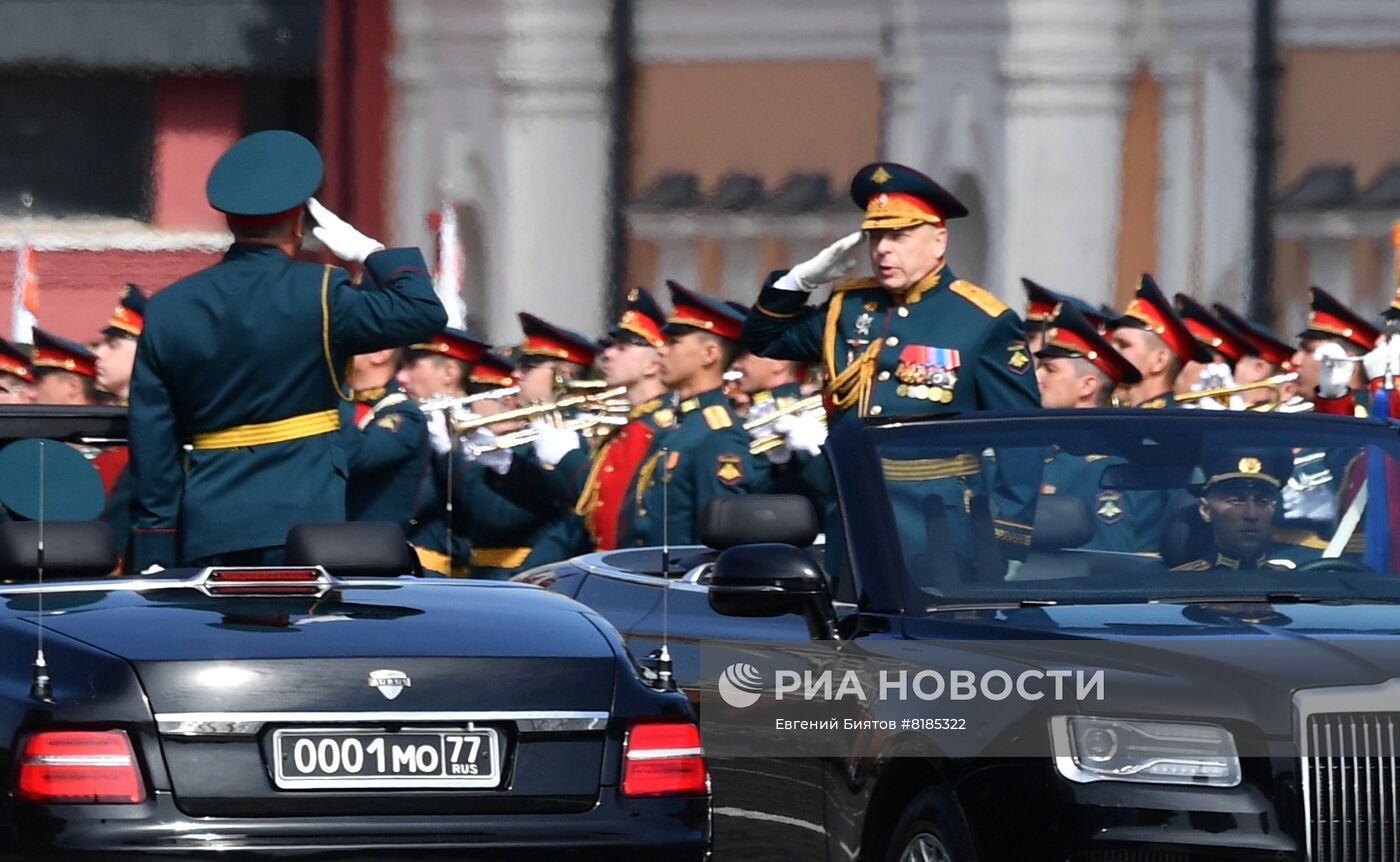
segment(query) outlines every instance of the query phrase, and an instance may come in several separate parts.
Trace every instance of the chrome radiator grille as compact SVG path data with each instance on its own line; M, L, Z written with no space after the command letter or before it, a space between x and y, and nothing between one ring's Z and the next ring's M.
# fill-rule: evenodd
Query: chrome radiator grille
M1371 712L1319 713L1305 716L1302 726L1302 772L1309 858L1314 862L1389 862L1400 859L1400 735L1400 712Z

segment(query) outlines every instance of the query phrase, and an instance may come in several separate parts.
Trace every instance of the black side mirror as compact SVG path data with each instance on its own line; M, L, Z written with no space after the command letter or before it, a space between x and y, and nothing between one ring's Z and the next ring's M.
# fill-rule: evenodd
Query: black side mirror
M833 640L836 636L836 620L826 578L820 567L807 552L787 544L755 544L737 546L724 551L717 559L711 577L708 595L711 608L722 615L749 617L778 616L791 613L800 614L806 619L812 638Z

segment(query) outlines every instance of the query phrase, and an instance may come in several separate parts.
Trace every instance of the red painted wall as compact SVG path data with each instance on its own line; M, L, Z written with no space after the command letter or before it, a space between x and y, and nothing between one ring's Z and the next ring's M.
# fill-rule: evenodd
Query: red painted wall
M322 30L320 150L327 166L320 200L367 234L386 240L387 173L388 131L392 120L387 59L393 45L389 3L326 0Z
M121 250L99 251L37 251L40 307L39 326L83 343L95 340L116 305L120 288L128 281L137 283L149 294L188 274L212 264L222 256L222 252L180 251L149 252ZM0 337L8 338L11 333L11 291L15 262L15 251L0 250Z
M153 155L153 189L152 222L157 227L167 229L223 229L223 217L208 205L205 195L205 182L215 161L240 136L241 114L241 90L237 79L209 77L193 78L167 77L157 82Z

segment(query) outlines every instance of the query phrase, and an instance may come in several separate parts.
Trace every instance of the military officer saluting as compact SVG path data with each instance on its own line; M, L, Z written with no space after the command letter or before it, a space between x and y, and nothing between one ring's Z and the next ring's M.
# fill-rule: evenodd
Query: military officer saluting
M966 207L936 182L911 168L885 161L860 168L851 184L851 197L866 213L859 232L850 234L788 271L771 274L744 324L743 343L756 355L824 363L829 382L827 393L834 411L865 416L1036 407L1039 403L1021 319L992 293L956 277L944 258L950 240L946 221L968 215ZM807 307L808 295L817 288L835 281L853 266L847 255L866 237L874 277L837 283L829 300L817 308Z
M1211 353L1199 343L1149 274L1143 274L1135 296L1122 315L1109 322L1109 336L1113 347L1136 367L1142 376L1140 382L1123 387L1119 394L1127 406L1155 409L1175 407L1174 385L1184 366L1191 361L1209 363Z
M662 382L676 391L678 402L676 426L654 438L624 504L619 540L622 546L661 545L664 539L673 545L698 543L698 518L706 502L716 496L749 492L753 474L749 451L750 438L723 392L723 376L739 351L738 338L744 320L729 306L667 281L673 306L665 328L666 344L661 348Z
M336 521L345 519L347 463L340 439L339 403L348 398L343 374L350 356L428 339L448 322L417 249L386 249L310 199L322 179L322 159L311 142L289 131L267 131L244 137L215 162L205 189L211 206L225 214L235 241L219 263L174 283L148 301L132 382L130 413L131 469L134 503L133 554L138 572L151 565L277 564L288 528L303 521ZM293 260L301 245L308 211L318 225L312 232L340 259L362 263L371 277L365 287L354 287L346 270Z

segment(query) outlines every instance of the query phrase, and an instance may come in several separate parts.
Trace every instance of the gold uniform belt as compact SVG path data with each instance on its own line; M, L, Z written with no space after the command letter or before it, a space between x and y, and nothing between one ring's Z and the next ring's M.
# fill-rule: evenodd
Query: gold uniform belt
M980 472L981 465L980 456L973 454L963 454L946 458L900 459L881 458L881 467L887 481L921 481L970 476Z
M331 409L286 418L269 422L247 424L214 431L196 433L191 441L195 450L225 449L266 445L300 439L337 431L339 427L339 414L337 410Z
M413 547L419 561L423 568L440 574L456 578L464 578L468 576L468 571L466 566L460 563L454 567L448 554L432 549L414 545Z
M532 549L528 547L502 547L500 548L473 548L471 552L471 565L478 567L514 568L522 565Z

